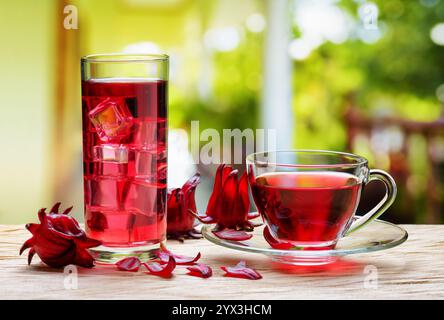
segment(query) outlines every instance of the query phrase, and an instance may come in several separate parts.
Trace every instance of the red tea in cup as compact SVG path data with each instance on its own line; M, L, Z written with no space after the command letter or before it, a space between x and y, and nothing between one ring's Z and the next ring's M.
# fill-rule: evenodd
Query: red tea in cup
M351 174L339 172L279 172L275 173L269 173L258 176L252 184L252 192L257 207L267 224L272 235L280 241L310 244L314 245L333 241L343 234L355 212L361 192L361 183Z
M369 170L367 160L360 156L342 152L315 150L294 150L292 151L273 151L250 154L246 159L250 185L255 203L258 210L267 226L269 232L265 233L270 245L282 248L317 250L333 248L339 239L367 224L381 215L393 202L396 196L396 185L392 177L382 170ZM383 182L387 190L386 195L371 211L358 219L354 217L364 184L374 180L379 180Z

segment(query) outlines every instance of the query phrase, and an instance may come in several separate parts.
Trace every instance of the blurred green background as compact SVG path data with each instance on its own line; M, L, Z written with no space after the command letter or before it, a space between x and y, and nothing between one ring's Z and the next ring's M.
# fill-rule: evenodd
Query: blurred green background
M82 216L80 57L87 54L114 52L167 52L171 57L170 106L170 128L189 131L191 120L200 120L200 130L207 128L263 128L264 108L272 109L273 105L262 103L271 82L265 82L267 64L270 71L274 64L265 57L276 35L270 28L273 20L288 19L288 44L282 52L290 61L286 83L292 85L289 107L291 118L291 147L353 151L369 158L371 167L389 170L399 183L400 194L395 206L387 215L388 220L403 223L442 223L444 219L443 205L444 157L443 107L444 93L444 1L440 0L302 0L286 1L286 9L273 14L273 0L25 0L1 1L0 12L1 105L2 177L0 184L0 223L22 223L34 220L38 209L59 200L68 205L75 204L77 217ZM208 177L198 192L199 207L205 208L213 169L202 168L174 169L174 162L169 174L173 185L183 183L186 175L198 169ZM78 29L64 29L65 8L75 6L78 17ZM365 194L370 204L378 197L378 189Z

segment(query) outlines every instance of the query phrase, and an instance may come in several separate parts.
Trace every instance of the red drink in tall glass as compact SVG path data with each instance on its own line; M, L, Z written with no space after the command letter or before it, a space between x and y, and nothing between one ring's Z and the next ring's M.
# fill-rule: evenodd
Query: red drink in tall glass
M131 247L159 243L165 239L166 223L166 206L167 150L166 146L167 136L167 82L162 80L112 78L82 81L82 101L84 184L85 202L85 226L89 236L102 241L105 247Z
M127 256L136 256L142 259L153 258L166 238L167 156L167 120L168 56L160 54L102 54L86 56L81 59L82 79L82 104L85 225L87 235L103 242L101 246L90 249L96 261L104 263L113 263Z

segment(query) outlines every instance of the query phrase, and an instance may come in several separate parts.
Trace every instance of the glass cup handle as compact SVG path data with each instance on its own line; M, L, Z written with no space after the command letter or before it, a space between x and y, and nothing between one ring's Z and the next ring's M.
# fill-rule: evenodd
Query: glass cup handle
M377 218L385 212L392 204L396 198L397 190L396 184L393 178L386 172L378 169L374 169L369 171L369 178L367 182L368 183L375 180L379 180L383 182L386 188L386 193L383 199L370 211L354 222L347 231L346 234L347 235L359 229L372 221Z

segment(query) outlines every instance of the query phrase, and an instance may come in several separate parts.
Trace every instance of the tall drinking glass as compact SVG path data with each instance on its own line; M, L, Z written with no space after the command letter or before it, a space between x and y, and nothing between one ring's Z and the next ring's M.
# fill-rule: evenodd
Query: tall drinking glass
M85 228L89 237L102 241L102 246L92 249L92 253L98 262L113 263L127 256L138 256L145 259L151 258L166 238L167 154L167 115L168 55L135 55L107 54L86 56L81 59L82 77L82 100L84 195Z

